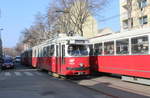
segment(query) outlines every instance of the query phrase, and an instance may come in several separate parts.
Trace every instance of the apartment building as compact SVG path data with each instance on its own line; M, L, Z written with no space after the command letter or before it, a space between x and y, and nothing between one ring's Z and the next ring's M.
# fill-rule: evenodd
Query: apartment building
M131 30L135 29L144 28L150 27L150 0L120 0L120 19L121 31Z

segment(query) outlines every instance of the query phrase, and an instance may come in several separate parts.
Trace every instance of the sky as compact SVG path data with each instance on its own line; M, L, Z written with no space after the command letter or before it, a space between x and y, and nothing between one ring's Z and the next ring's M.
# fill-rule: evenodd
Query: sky
M2 28L5 30L1 31L1 32L3 44L3 47L11 48L16 46L15 45L20 41L19 39L21 35L21 31L25 30L23 29L25 28L29 28L33 23L35 19L35 16L38 12L45 13L47 8L51 1L52 0L1 0L0 3L1 16L0 19L0 28ZM108 27L112 28L115 31L119 31L120 27L119 22L119 17L114 18L110 20L110 19L106 21L99 21L109 17L120 14L119 13L119 0L107 0L109 1L107 5L106 4L105 9L100 12L101 14L98 16L97 21L99 25L99 28L103 28Z

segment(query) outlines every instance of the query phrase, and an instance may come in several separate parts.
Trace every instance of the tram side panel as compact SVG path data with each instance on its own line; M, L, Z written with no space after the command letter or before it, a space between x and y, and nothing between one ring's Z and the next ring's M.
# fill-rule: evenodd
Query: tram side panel
M150 78L150 59L149 61L150 55L129 55L127 56L99 56L98 59L98 64L99 62L98 69L99 67L98 71L101 72L105 72L118 74L125 75L135 76L139 77Z
M35 69L37 65L37 57L32 57L32 65Z

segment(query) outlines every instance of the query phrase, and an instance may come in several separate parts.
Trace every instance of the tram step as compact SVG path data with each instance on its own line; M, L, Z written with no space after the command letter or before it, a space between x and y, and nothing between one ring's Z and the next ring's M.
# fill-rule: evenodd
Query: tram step
M52 72L52 76L58 78L59 78L59 74L53 73Z

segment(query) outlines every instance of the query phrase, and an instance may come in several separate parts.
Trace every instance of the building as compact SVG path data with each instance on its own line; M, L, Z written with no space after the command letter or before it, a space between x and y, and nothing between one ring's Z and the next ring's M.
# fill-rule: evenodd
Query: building
M98 32L97 36L109 35L115 33L117 32L115 32L110 28L106 27L108 28L99 29Z
M123 31L137 29L150 27L150 0L120 0L120 19L121 31Z
M121 33L119 32L114 32L111 28L107 27L106 28L100 29L98 31L97 35L93 37L92 37L88 39L101 38L102 36L106 36L117 33Z

